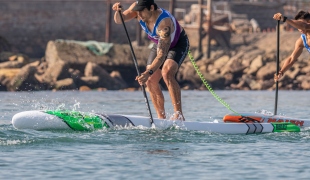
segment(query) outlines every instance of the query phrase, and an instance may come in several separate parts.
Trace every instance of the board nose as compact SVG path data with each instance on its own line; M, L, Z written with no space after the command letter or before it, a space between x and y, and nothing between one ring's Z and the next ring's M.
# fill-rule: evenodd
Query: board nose
M27 125L27 123L25 119L27 118L25 118L27 114L27 113L25 110L24 112L20 112L16 114L12 117L12 121L11 121L14 128L20 129L26 125Z
M67 124L63 122L64 121L56 116L48 114L43 111L37 111L33 110L35 111L26 111L20 112L16 114L12 117L12 124L14 128L19 129L28 129L41 130L52 129L50 130L57 129L70 129L67 125Z

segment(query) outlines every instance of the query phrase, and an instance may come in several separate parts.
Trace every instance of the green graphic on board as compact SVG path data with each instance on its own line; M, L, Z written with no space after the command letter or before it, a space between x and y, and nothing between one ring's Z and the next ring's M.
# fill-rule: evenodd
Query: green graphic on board
M97 115L91 113L87 113L75 111L61 111L55 110L57 111L46 111L46 113L57 116L58 117L62 119L68 126L74 130L81 131L90 131L98 129L107 128L109 128L109 125L105 122L98 116L95 116Z
M300 132L300 127L290 122L273 122L271 123L274 127L273 133L274 132Z

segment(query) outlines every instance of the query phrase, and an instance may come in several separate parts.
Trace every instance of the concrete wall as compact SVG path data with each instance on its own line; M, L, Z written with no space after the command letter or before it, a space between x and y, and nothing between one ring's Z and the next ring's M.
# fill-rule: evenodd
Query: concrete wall
M283 12L283 4L279 3L271 2L259 3L261 2L256 3L242 2L241 3L235 2L236 3L231 3L230 8L231 11L236 14L246 14L248 19L249 20L253 18L256 19L259 25L261 30L265 30L269 28L275 28L277 24L275 20L273 19L273 15L278 12L284 13Z
M21 1L0 1L0 35L6 38L11 44L14 51L21 52L34 57L40 57L44 56L44 52L46 45L49 40L62 39L72 39L85 41L86 40L93 40L104 41L105 22L105 16L106 5L104 2L94 1L32 1L25 0Z
M26 54L31 57L40 58L44 56L45 48L49 40L66 39L84 41L90 40L105 41L105 27L107 16L107 5L106 0L0 0L0 36L4 37L11 44L13 52L18 52ZM114 43L127 43L126 36L122 25L117 25L111 20L111 33L110 40ZM270 18L269 15L267 16L264 9L255 14L249 5L245 9L242 3L240 8L237 8L238 5L234 6L233 10L241 9L242 13L250 13L249 18L255 17ZM175 4L176 8L183 8L189 11L191 4L199 2L194 0L176 0ZM132 41L135 40L137 22L128 22L126 25L129 33L132 37ZM170 0L157 0L157 4L165 9L169 9ZM123 2L125 9L135 0L124 0ZM274 13L276 10L274 8L265 10L270 14ZM204 1L206 5L207 0Z
M20 52L26 54L31 57L35 57L39 58L44 56L45 48L49 40L62 39L67 39L85 41L90 40L105 41L105 26L107 17L107 5L106 0L24 0L0 0L0 36L4 37L11 44L13 52ZM127 41L125 33L122 25L116 25L112 19L111 24L111 34L110 41L116 43L126 43ZM126 25L130 35L135 36L136 22L128 22ZM169 0L165 1L158 1L158 4L165 8L169 8ZM125 8L129 7L130 3L135 1L126 1L123 2ZM186 6L182 2L177 4L184 8Z

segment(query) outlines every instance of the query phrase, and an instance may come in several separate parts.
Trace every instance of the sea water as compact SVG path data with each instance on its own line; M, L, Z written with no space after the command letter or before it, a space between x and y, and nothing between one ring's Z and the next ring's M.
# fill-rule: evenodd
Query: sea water
M54 92L48 91L41 92L0 92L0 179L125 179L246 179L310 179L310 130L304 129L298 133L277 133L242 135L231 135L192 131L178 130L159 130L140 128L134 129L102 130L91 132L18 130L12 126L11 121L12 116L20 111L46 109L64 109L77 111L149 116L142 92L108 91L91 91L87 92L69 91ZM220 121L225 114L232 112L219 102L207 91L182 91L182 98L184 115L187 121L196 121L205 122ZM273 113L275 109L275 91L215 91L235 112L256 112ZM310 119L310 109L309 91L279 91L277 106L277 114L299 118ZM164 91L165 103L168 118L173 114L173 110L168 92ZM149 97L152 115L156 117L155 110Z

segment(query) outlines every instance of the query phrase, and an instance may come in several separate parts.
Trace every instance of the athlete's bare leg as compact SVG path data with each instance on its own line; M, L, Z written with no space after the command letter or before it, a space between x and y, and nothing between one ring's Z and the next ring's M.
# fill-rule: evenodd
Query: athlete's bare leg
M148 90L149 90L152 101L156 110L157 115L159 119L166 119L166 117L164 105L164 97L161 88L159 84L160 79L162 78L161 71L159 68L157 71L156 71L151 75L146 83Z
M171 98L174 111L173 119L178 119L185 120L185 119L182 112L181 95L181 90L179 85L176 79L175 80L175 76L178 70L178 65L175 61L171 59L167 59L164 64L162 70L162 76L165 82L169 92Z

